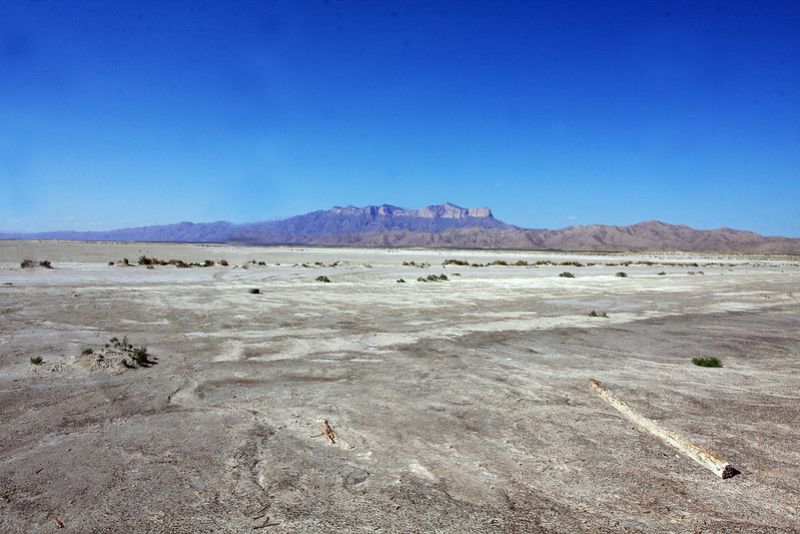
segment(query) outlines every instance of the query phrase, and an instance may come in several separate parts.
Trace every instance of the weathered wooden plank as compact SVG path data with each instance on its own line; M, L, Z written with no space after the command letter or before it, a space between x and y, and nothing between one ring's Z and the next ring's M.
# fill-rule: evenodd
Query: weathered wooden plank
M705 449L693 443L681 435L663 428L654 421L639 414L624 402L616 397L600 382L590 378L588 384L590 388L613 407L638 426L675 448L680 452L720 477L724 479L732 477L740 472L720 456Z

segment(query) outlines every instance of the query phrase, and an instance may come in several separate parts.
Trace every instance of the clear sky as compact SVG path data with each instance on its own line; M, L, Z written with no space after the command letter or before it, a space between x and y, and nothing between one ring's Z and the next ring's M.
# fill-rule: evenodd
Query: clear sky
M183 221L258 221L341 205L394 204L409 208L448 201L465 206L489 205L500 219L523 226L556 228L574 224L630 224L651 218L703 228L725 226L800 237L800 2L656 1L428 2L104 1L0 0L0 231L99 229Z

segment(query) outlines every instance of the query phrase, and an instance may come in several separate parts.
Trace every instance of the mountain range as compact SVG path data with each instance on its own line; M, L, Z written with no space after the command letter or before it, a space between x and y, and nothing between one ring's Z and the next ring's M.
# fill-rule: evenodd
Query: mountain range
M390 205L358 207L337 207L279 220L242 224L223 221L208 223L181 222L176 224L130 228L107 231L67 232L49 232L30 234L0 234L0 239L39 239L207 243L235 243L257 245L291 245L497 249L594 251L642 251L741 252L800 254L800 239L774 236L766 237L752 232L722 228L711 230L698 230L685 226L652 221L626 226L595 225L575 226L554 230L521 228L495 219L489 207L463 208L450 203L415 209L406 209Z

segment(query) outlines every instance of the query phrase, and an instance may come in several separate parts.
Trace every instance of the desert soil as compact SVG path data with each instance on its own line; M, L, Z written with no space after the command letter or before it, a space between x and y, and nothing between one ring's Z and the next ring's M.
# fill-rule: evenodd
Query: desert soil
M670 254L604 255L477 251L256 248L225 246L0 241L0 532L725 532L800 532L800 265L792 258ZM588 378L598 379L640 413L727 458L742 474L723 481L627 421L586 387ZM95 360L111 337L146 346L155 365L132 369ZM229 261L228 267L187 268L108 265L127 257L133 265L142 254L164 259ZM584 266L441 266L448 257L476 263L528 261L579 262ZM718 356L724 368L701 368L690 362L695 356ZM51 260L53 268L20 269L24 258ZM419 282L428 274L446 274L449 281ZM322 432L325 420L333 431L332 440ZM592 309L609 317L588 317Z

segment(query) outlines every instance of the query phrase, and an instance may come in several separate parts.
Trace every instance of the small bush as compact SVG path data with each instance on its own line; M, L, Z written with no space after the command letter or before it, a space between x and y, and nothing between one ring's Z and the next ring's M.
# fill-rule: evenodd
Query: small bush
M503 260L496 260L492 262L487 265L502 266L508 266L508 265L507 261Z
M616 277L624 278L628 276L625 272L620 271L615 274Z
M443 274L438 275L434 274L430 274L425 277L420 277L416 280L419 282L430 282L449 281L448 277Z
M696 357L692 359L692 363L697 366L715 368L719 368L724 367L720 359L716 357Z
M202 266L205 267L213 267L215 264L216 263L212 260L205 260Z
M147 257L146 255L143 255L139 257L138 262L139 265L152 265L154 262L154 258Z
M518 266L527 266L529 265L527 261L523 260L519 260L513 265Z
M256 288L251 288L249 291L250 294L260 294L260 289Z
M401 278L396 281L398 283L406 283L404 279L402 278Z
M219 261L219 265L227 267L228 265L229 267L229 262L226 260L224 259Z
M602 318L608 318L608 314L605 312L598 312L594 310L592 310L588 315L589 317Z
M20 267L24 269L29 269L35 267L35 263L33 260L29 259L25 259L20 263Z
M114 266L114 261L109 261L108 264L110 266Z
M42 357L38 356L36 356L30 358L30 363L37 366L42 364L44 362L43 361Z
M316 279L317 282L330 283L331 281L327 276L321 275L322 276L318 276Z
M559 274L559 277L570 278L574 278L574 274L565 271Z
M662 271L656 274L659 276L665 276L666 274L666 272Z
M149 360L149 355L146 347L143 346L132 349L132 357L135 363L140 366L145 367L151 364Z
M39 261L39 266L44 268L51 269L53 268L51 262L48 260L43 260Z
M469 262L464 260L454 259L447 259L442 262L442 266L452 265L465 266L469 266Z
M92 348L88 348L82 351L82 355L86 356L89 355L93 354L94 352Z

